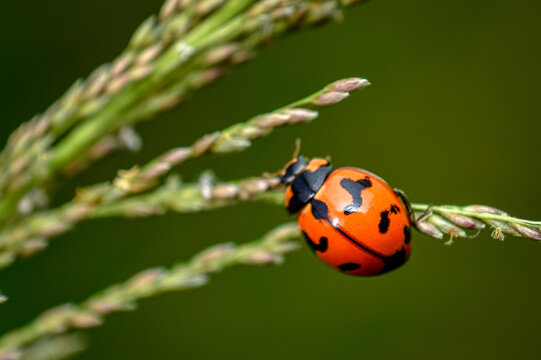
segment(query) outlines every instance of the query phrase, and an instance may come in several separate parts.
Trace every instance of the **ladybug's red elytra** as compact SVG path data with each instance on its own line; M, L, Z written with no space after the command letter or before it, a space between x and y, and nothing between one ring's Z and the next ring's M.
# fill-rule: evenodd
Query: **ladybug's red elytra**
M396 269L405 263L409 256L411 247L410 226L416 222L409 203L401 191L391 189L383 179L365 170L350 168L341 168L330 173L331 165L327 160L316 158L308 162L304 157L298 156L288 163L281 174L280 181L286 185L285 206L290 214L299 213L297 221L309 246L318 257L333 268L348 274L360 276L369 276L378 275Z

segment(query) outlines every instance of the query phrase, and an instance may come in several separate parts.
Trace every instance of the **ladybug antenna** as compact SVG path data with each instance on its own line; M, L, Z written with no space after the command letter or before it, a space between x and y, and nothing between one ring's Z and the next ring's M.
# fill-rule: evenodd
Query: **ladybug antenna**
M297 158L299 156L301 148L301 139L299 138L298 137L295 141L295 149L293 154L293 158Z

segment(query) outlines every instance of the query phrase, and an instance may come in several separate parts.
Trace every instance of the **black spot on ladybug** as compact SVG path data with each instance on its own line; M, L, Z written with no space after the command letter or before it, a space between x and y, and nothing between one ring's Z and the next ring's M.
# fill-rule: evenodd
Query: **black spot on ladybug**
M391 205L390 212L394 214L396 214L400 213L400 208L396 205L392 204L394 205Z
M360 264L354 263L346 263L338 266L339 269L344 272L349 271L351 271L359 269L361 266Z
M407 244L409 244L411 239L411 232L410 227L406 225L403 230L405 237L404 243Z
M348 240L363 250L378 258L383 259L385 258L385 256L366 245L357 239L351 236L337 225L330 220L328 216L328 206L323 202L317 199L312 198L311 203L312 207L311 208L312 214L316 220L323 220L331 226L338 232Z
M340 185L351 195L353 199L353 203L344 207L344 214L349 215L358 211L362 205L362 199L361 194L363 190L372 186L372 184L368 176L363 179L355 181L348 178L344 178L340 181Z
M330 222L328 218L328 206L322 201L316 199L312 199L311 201L312 209L312 213L314 217L318 220L326 220Z
M307 162L305 158L303 156L299 156L295 162L289 165L286 169L284 173L285 174L280 177L280 181L284 184L290 184L299 173L307 166Z
M295 213L301 210L306 204L298 199L297 197L293 196L292 196L287 205L287 211L290 215Z
M380 213L380 221L378 226L379 228L379 232L383 234L385 234L388 230L390 224L389 211L384 211Z
M325 237L321 237L318 245L317 243L316 243L312 241L308 235L303 231L302 233L305 238L306 242L313 252L317 251L321 252L325 252L327 250L328 246L328 239Z
M399 267L405 263L406 259L406 253L405 248L402 248L392 255L383 259L384 267L382 271L382 273L388 272L393 270Z
M327 165L323 165L313 171L306 170L297 175L291 184L291 188L293 195L288 205L288 212L291 214L299 211L310 201L323 184L326 179L331 168L331 166L328 162Z

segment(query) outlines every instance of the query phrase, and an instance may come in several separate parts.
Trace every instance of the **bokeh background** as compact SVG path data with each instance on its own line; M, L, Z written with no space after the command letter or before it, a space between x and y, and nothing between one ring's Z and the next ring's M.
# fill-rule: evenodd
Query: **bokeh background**
M480 203L502 208L519 217L541 219L540 165L541 3L534 0L515 1L499 0L483 1L377 0L346 11L345 21L288 36L263 50L255 61L235 70L221 82L199 92L192 100L156 120L137 127L144 138L144 150L137 154L117 154L66 186L55 201L70 199L75 182L86 184L113 178L115 170L148 160L170 147L188 144L198 136L295 100L340 77L366 76L374 85L330 110L310 125L285 129L255 144L251 151L222 157L212 156L183 165L178 171L189 181L210 167L223 179L235 179L278 169L290 158L296 136L302 138L306 156L332 156L334 165L364 167L384 177L391 185L405 189L412 201L461 204ZM351 278L325 267L306 248L289 256L284 266L267 268L235 268L214 277L208 287L144 300L136 312L112 315L104 326L87 332L91 347L77 359L176 359L180 358L291 359L370 359L403 358L478 359L537 358L540 351L541 244L523 239L493 240L487 230L475 239L458 240L452 247L416 233L413 239L413 256L405 268L377 278ZM77 230L54 240L47 251L0 273L0 286L12 299L0 307L0 332L22 325L44 310L59 303L79 300L146 267L173 264L216 242L252 240L287 219L283 209L262 204L244 204L236 207L195 215L171 215L145 220L101 220L82 224ZM118 54L137 25L160 7L161 0L63 0L47 1L0 2L1 75L0 90L0 143L20 123L46 108L77 78Z

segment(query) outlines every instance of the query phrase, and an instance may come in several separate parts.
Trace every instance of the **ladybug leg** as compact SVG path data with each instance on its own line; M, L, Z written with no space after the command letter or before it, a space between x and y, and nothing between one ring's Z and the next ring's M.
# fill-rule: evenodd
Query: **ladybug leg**
M395 188L396 189L393 189L394 193L400 198L404 205L406 209L410 223L415 225L416 223L417 225L417 220L415 216L414 212L411 206L411 204L403 191L399 189Z
M430 210L432 206L432 204L430 204L424 212L417 218L416 218L412 207L407 197L403 191L395 188L393 191L401 200L406 208L406 210L408 214L409 220L411 224L416 225L421 222L428 216L432 213Z
M416 224L417 224L425 220L428 216L432 215L431 206L432 208L433 204L429 204L425 210L416 220Z

